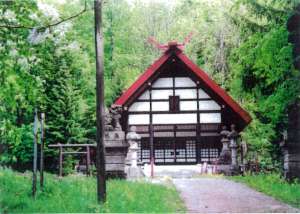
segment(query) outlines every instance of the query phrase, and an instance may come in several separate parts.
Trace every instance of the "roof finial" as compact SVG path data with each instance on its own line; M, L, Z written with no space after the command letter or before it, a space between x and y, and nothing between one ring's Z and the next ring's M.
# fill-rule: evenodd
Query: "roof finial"
M155 47L160 50L165 51L171 48L177 47L178 48L181 50L184 50L185 46L185 45L189 43L193 35L193 32L190 32L185 38L183 42L184 43L177 43L176 39L171 41L167 43L169 44L162 44L160 43L152 36L148 38L148 42L150 43Z

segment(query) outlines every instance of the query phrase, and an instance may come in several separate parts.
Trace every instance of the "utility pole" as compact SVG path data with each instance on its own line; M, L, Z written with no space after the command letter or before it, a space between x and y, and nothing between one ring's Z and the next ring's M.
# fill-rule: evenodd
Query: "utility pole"
M41 119L40 117L41 123L40 121L41 126L40 133L40 187L43 188L44 184L44 130L45 114L43 113L41 113Z
M32 186L32 196L34 197L36 196L37 180L37 151L38 131L38 120L37 109L35 109L34 123L33 132L34 136L33 153L33 169Z
M94 0L94 7L95 29L95 41L96 63L96 113L97 131L96 135L97 149L97 158L96 162L97 172L97 198L99 203L105 202L106 198L106 186L105 163L105 159L104 136L104 118L105 114L104 103L104 69L103 60L104 56L103 51L103 43L102 20L102 6L103 0Z

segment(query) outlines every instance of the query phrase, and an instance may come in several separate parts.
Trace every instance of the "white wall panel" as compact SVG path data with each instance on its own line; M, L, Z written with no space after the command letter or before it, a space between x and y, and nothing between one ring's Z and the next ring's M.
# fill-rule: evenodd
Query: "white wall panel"
M175 95L180 96L180 99L196 99L197 97L197 93L196 89L176 89L175 91Z
M199 101L199 110L220 110L221 108L215 101L211 100L206 100L204 101Z
M169 102L152 102L152 110L155 111L169 111Z
M128 124L130 125L143 124L149 124L150 120L150 118L148 114L139 114L133 115L129 114L128 120Z
M199 98L210 98L210 96L205 92L203 91L205 90L199 89Z
M148 90L144 92L138 99L150 99L150 95Z
M166 88L167 87L173 87L173 78L160 78L156 80L152 85L153 88L160 87Z
M196 84L193 80L188 77L176 77L175 80L175 87L196 87Z
M152 99L168 99L170 98L168 97L173 95L173 91L171 90L152 90Z
M150 102L136 102L134 103L130 106L128 110L129 112L136 111L150 111Z
M200 113L200 123L221 123L221 113Z
M196 113L194 114L153 114L153 124L184 124L193 123L197 123L197 115Z
M193 110L197 110L197 101L180 101L180 111Z

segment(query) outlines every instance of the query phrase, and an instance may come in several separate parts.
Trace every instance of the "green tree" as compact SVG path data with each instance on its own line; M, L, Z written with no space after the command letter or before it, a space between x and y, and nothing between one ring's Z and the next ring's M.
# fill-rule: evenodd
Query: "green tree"
M286 115L288 107L294 100L299 91L299 76L292 64L292 50L291 46L288 42L288 34L285 25L291 6L291 2L281 1L255 1L238 1L238 7L243 6L244 13L237 20L236 15L232 17L240 29L243 40L239 47L235 48L231 55L230 65L231 73L230 90L234 97L240 101L250 112L253 118L252 122L243 135L250 146L250 153L256 153L263 167L270 168L276 166L276 161L280 160L278 144L281 139L281 133L285 128L287 119ZM236 12L240 10L235 8Z

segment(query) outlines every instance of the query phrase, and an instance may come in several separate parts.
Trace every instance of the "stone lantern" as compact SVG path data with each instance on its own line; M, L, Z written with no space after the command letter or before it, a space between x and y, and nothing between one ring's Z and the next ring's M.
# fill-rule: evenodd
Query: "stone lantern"
M218 164L230 164L231 162L231 152L229 147L229 143L230 141L228 137L228 136L230 132L228 131L226 126L223 126L220 135L222 136L221 140L222 146L222 150L220 154L220 156L218 160Z
M126 136L127 141L129 145L127 155L125 162L126 162L125 170L126 178L130 180L132 180L144 177L144 174L140 166L138 166L138 155L139 145L141 138L141 136L140 135L136 133L136 127L134 126L132 126Z
M230 140L230 144L229 146L231 150L231 159L230 174L233 175L238 174L239 170L239 168L237 158L237 150L238 146L237 141L240 135L239 134L236 130L236 128L234 124L232 124L231 127L231 131L228 135L228 137Z
M231 156L231 150L229 146L230 142L229 136L230 132L231 131L228 131L226 125L222 126L222 130L220 133L221 136L222 150L219 157L217 161L216 172L219 173L227 175L230 175L231 173L231 169L230 171L232 159Z

